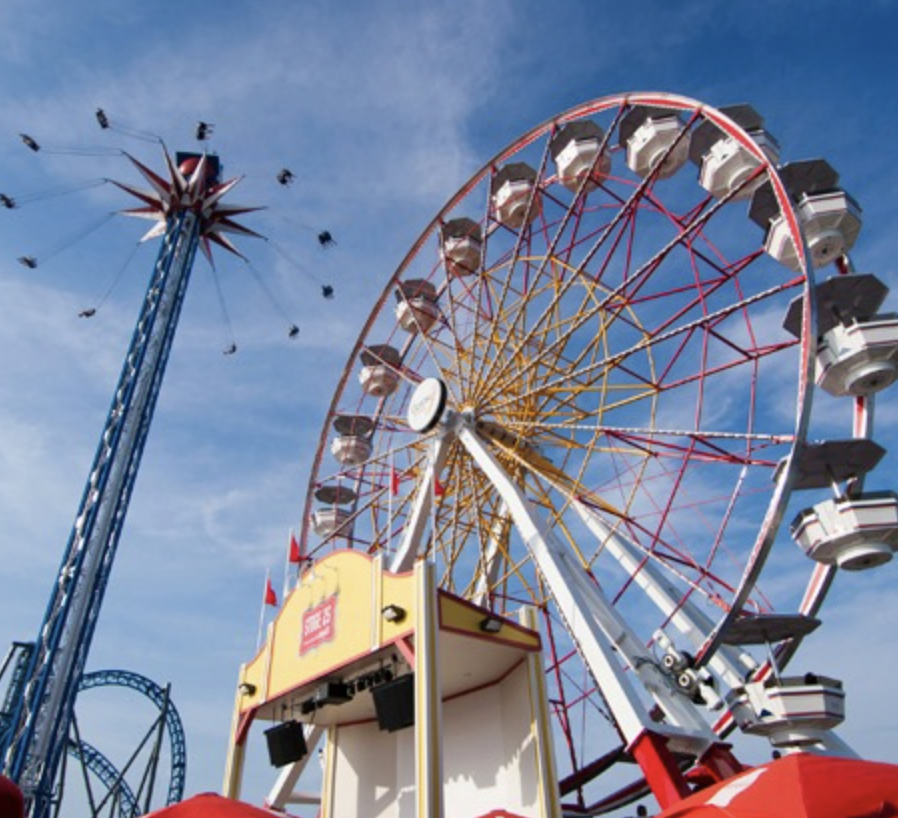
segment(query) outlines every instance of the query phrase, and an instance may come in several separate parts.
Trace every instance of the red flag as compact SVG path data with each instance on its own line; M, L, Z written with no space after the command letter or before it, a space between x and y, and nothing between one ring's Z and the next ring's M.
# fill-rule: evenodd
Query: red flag
M437 477L435 475L434 480L434 496L441 497L445 493L445 489Z
M399 473L391 466L390 475L391 494L394 496L398 495L399 491L399 487L400 481Z
M278 602L276 594L271 583L270 576L266 580L266 585L264 599L264 605L277 606Z
M301 562L301 555L300 548L293 533L291 531L289 546L289 562L293 564L297 564Z

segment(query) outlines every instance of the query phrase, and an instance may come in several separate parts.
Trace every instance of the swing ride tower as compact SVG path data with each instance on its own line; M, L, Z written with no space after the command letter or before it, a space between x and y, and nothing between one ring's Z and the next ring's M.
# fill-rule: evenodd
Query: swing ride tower
M166 150L167 180L130 158L151 187L150 191L115 182L117 186L140 199L142 205L122 213L156 221L143 239L161 237L162 241L124 362L37 639L21 651L0 724L0 770L19 784L24 794L29 818L46 818L61 795L58 778L66 748L76 694L81 681L164 376L198 248L210 257L212 243L240 255L225 234L258 235L234 222L233 217L256 209L223 205L220 200L239 182L239 178L222 183L219 158L206 154L177 154L174 162Z

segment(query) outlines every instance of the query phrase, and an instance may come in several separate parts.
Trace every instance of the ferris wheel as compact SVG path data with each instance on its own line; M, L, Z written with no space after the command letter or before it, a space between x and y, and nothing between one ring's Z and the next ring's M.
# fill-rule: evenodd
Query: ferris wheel
M702 759L735 724L782 747L828 741L838 719L836 680L804 679L804 693L820 696L816 722L765 710L763 682L780 674L810 630L838 569L865 570L888 562L898 541L898 502L892 492L865 492L864 476L884 454L872 438L872 395L895 380L898 319L877 314L887 290L874 276L855 273L848 254L860 231L860 210L823 159L779 165L779 147L750 105L716 109L683 97L654 92L604 97L564 112L521 136L477 172L433 219L390 278L362 328L332 400L314 460L301 530L305 552L313 558L343 547L380 555L389 571L408 571L419 557L433 561L441 588L501 615L527 605L540 612L561 795L585 812L602 812L635 795L638 785L599 801L589 786L613 761L628 753L647 769L635 740L654 729L676 753ZM811 395L816 384L843 402L852 433L847 439L812 441Z

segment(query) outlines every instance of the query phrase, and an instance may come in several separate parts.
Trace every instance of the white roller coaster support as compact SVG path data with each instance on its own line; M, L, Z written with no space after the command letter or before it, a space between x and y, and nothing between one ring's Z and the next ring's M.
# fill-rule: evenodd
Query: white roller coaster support
M590 530L603 544L604 551L614 558L665 616L689 642L693 649L698 650L713 630L715 624L689 599L683 601L682 593L671 584L650 556L611 529L597 513L578 500L573 500L572 506ZM709 661L710 668L731 688L740 687L747 673L757 669L758 664L748 653L723 645Z
M424 470L423 478L419 483L417 492L400 546L394 556L389 569L390 573L401 573L411 570L419 553L419 545L430 518L432 509L435 481L444 466L449 447L445 438L437 436L433 440L433 445Z
M588 577L581 564L556 539L482 441L461 416L453 415L447 424L490 480L507 505L518 532L553 596L569 632L593 678L611 709L625 742L630 746L648 731L667 737L670 749L700 756L716 742L716 738L692 703L670 687L668 681L636 636L604 597L596 584ZM615 653L627 664L666 716L667 722L663 724L652 722L646 705L626 676L625 670Z

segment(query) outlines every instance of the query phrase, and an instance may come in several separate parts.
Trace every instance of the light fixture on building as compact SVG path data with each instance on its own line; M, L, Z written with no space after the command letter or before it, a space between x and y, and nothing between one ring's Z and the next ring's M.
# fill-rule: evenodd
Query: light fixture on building
M394 623L402 622L406 616L406 610L400 606L395 604L389 604L382 608L382 615L386 621Z
M501 619L492 616L488 616L480 621L479 626L480 630L486 633L495 634L501 631L503 624Z

